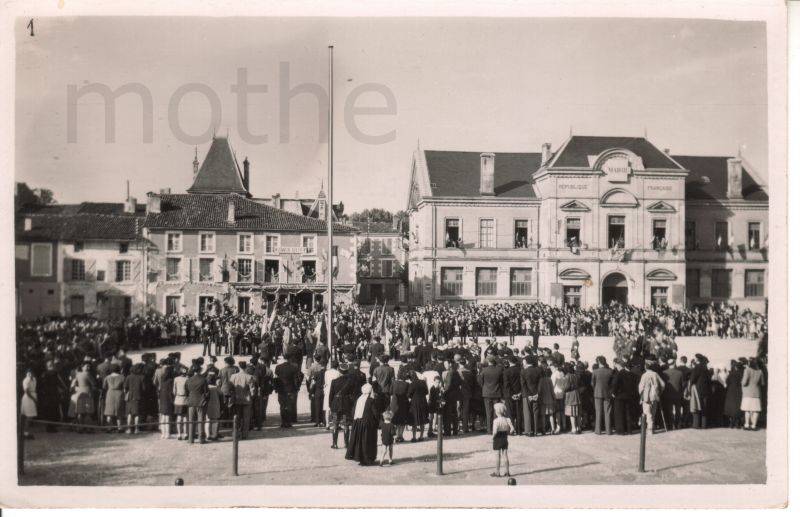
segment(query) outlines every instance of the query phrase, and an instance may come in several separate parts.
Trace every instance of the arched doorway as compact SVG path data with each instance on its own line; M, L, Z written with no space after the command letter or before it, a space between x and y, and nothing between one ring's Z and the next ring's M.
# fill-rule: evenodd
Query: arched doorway
M602 287L602 301L603 305L607 305L614 301L623 304L628 304L628 289L626 277L620 273L612 273L604 279Z

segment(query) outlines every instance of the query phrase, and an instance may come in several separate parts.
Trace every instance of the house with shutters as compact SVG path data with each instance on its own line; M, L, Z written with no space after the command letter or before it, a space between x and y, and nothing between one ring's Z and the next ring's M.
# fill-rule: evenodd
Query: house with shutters
M148 279L147 304L158 312L169 314L202 314L217 301L227 304L240 313L263 312L267 302L279 299L306 307L327 302L326 292L328 275L334 275L334 303L352 303L356 292L357 229L334 222L333 235L334 269L328 272L326 210L326 199L317 199L313 217L277 208L262 200L253 198L249 191L250 164L246 157L241 168L227 138L215 137L201 167L195 157L193 182L185 194L166 192L148 194L143 236L154 248L148 255L147 274Z
M359 287L358 302L362 304L386 304L390 307L406 304L405 272L406 268L406 245L398 217L394 216L392 222L380 221L369 221L353 222L352 224L359 229L358 244L359 251L358 280Z
M689 156L672 154L641 137L571 136L554 151L547 142L540 152L505 153L421 150L414 152L407 207L409 212L409 298L411 304L524 302L539 301L557 305L597 306L615 301L642 306L665 304L680 307L727 301L762 312L766 310L768 265L767 236L769 201L767 187L753 167L741 156Z
M25 207L16 215L15 240L16 304L18 316L27 319L57 315L64 316L88 315L106 319L127 317L144 311L146 280L144 273L147 245L140 237L145 208L130 197L123 203L86 203L37 207Z

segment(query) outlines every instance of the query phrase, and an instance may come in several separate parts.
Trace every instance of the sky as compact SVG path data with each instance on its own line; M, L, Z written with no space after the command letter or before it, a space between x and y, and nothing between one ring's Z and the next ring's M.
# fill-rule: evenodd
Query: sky
M132 194L143 203L147 192L167 188L183 193L191 184L195 144L170 127L170 112L184 134L195 135L200 162L210 144L211 131L228 136L239 160L247 156L251 164L251 192L256 196L315 196L327 174L327 143L320 143L320 107L315 95L281 93L281 80L290 88L311 82L328 91L328 44L334 44L334 200L344 202L347 213L376 206L394 211L405 208L414 149L510 152L538 152L545 141L557 147L570 135L646 136L656 145L677 154L731 156L739 152L767 180L767 94L766 35L764 23L701 20L525 18L213 18L37 18L33 38L22 19L17 24L15 177L32 187L51 188L59 202L123 201L128 179ZM132 92L120 96L115 103L115 142L106 142L106 105L98 94L79 95L74 112L77 131L71 143L68 133L68 90L96 83L115 89L137 82L153 100L152 143L145 140L142 99ZM238 97L232 90L239 69L246 69L249 85L261 85L261 92ZM213 121L208 96L193 90L198 83L219 99L219 120ZM389 134L384 143L368 143L346 124L347 117L355 121L357 130L369 135ZM359 115L346 107L348 95L356 108L386 108L378 113ZM266 136L266 143L257 142L240 131L245 118L249 133ZM281 138L281 118L289 127L288 138Z

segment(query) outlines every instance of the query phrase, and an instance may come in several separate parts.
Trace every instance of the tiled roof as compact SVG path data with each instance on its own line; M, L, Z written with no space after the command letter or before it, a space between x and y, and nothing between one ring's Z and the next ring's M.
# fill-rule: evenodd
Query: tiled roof
M142 216L146 213L146 204L136 204L136 213L126 213L124 210L124 203L90 202L83 202L78 204L61 204L41 206L33 205L29 205L21 208L20 212L25 214L60 215L94 214L105 215L114 215L127 217Z
M727 200L727 161L730 157L694 156L685 156L671 155L674 159L690 172L686 180L686 198L698 200ZM743 163L742 174L742 181L743 199L751 201L768 201L768 194L755 180Z
M591 136L571 136L557 158L549 166L558 167L590 167L588 156L596 156L609 149L622 148L629 150L641 158L645 168L671 169L678 169L675 163L664 153L643 137L613 137Z
M430 178L432 194L436 196L480 196L480 152L436 151L424 151ZM535 198L531 183L531 177L541 164L541 153L495 153L495 196L506 198Z
M191 193L214 193L218 194L231 193L247 194L242 182L241 172L237 161L226 137L214 137L208 152L191 187L187 191Z
M378 221L373 221L369 222L363 221L353 221L352 225L359 229L363 233L368 234L372 233L379 234L377 233L386 234L399 234L399 230L393 227L392 222Z
M161 199L161 212L147 214L144 225L149 228L168 229L210 229L233 230L284 231L317 232L326 232L326 221L300 215L252 201L240 195L234 194L170 194L156 196ZM340 224L334 224L334 232L339 233L354 233L358 229ZM235 205L235 223L227 224L228 204L231 200Z
M91 214L75 214L71 215L55 214L29 214L15 218L15 232L17 240L36 239L58 240L67 241L102 240L115 240L122 241L135 240L141 227L141 218L127 216ZM31 219L32 226L30 231L24 231L24 222L27 217Z

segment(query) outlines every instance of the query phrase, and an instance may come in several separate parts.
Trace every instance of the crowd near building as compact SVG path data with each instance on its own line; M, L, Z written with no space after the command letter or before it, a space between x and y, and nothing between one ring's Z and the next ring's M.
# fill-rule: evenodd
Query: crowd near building
M615 301L644 307L658 305L687 307L727 301L755 311L766 312L768 271L767 240L769 198L765 184L742 156L684 156L658 148L645 138L571 136L556 150L547 142L539 152L507 153L418 150L414 152L407 207L409 214L409 303L484 303L541 301L553 305L597 306Z
M149 193L142 204L128 194L123 203L87 203L19 207L16 219L16 313L25 320L50 315L91 315L109 320L147 313L201 315L218 301L244 314L263 312L275 299L311 308L325 304L327 277L333 275L334 302L415 306L433 303L541 303L590 307L615 301L642 307L665 305L677 308L731 301L743 309L766 313L768 262L767 250L768 190L758 174L742 156L724 157L675 155L643 138L571 136L558 149L544 143L540 152L509 153L415 150L407 206L409 216L407 233L397 221L348 223L342 203L333 206L333 271L327 271L327 200L323 191L316 197L255 197L250 191L250 161L239 162L226 136L214 138L201 166L195 154L192 183L184 194L164 189Z

